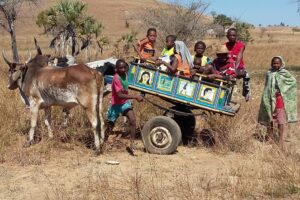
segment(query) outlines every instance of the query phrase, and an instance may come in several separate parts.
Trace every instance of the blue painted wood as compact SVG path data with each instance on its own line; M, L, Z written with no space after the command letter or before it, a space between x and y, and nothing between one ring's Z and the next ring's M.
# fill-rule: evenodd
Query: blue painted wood
M177 101L182 103L186 103L204 109L206 108L210 110L219 111L223 113L229 112L223 107L229 102L229 93L231 92L230 87L220 85L220 81L218 84L202 81L192 80L188 78L176 75L171 75L166 72L160 71L156 69L148 67L135 64L131 64L128 71L128 79L129 87L145 92L150 92L149 93L164 97L164 99L168 98L173 101ZM110 78L106 76L105 79L106 83L111 82L112 76Z

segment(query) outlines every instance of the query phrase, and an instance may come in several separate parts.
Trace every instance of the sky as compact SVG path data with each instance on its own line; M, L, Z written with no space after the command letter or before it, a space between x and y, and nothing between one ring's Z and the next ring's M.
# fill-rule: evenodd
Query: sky
M215 11L219 14L224 14L228 16L233 18L237 18L242 21L250 23L256 26L260 25L265 26L283 23L290 26L300 26L300 13L297 12L297 8L298 4L295 2L298 0L204 0L202 1L210 4L207 13L208 15L211 11ZM190 2L193 0L183 0L180 2Z

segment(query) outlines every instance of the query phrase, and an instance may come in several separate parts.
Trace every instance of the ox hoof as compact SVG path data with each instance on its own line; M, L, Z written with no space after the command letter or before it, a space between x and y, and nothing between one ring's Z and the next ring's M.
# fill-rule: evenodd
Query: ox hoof
M99 150L95 150L94 153L95 156L99 156L101 153L101 151Z
M34 141L29 141L25 142L26 143L22 146L25 148L27 148L34 144Z
M94 155L97 156L98 156L103 153L103 150L101 149L97 149L94 151Z

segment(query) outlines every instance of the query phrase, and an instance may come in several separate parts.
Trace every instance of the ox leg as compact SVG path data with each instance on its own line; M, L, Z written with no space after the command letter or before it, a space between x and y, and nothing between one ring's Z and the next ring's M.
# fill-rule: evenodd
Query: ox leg
M44 109L45 113L45 122L44 120L46 127L47 125L48 133L49 138L53 138L53 132L51 128L51 107L46 108Z
M93 128L94 135L95 149L96 147L95 154L98 155L101 153L100 142L99 134L100 130L99 131L100 127L100 126L99 122L98 124L97 113L92 111L93 110L87 109L86 108L86 112L89 120Z
M35 130L37 123L39 107L35 102L33 103L34 102L30 103L31 119L31 127L29 133L29 138L28 142L23 146L27 147L31 146L34 142L34 136Z
M70 112L70 109L66 108L63 108L63 114L64 118L63 127L67 127L68 123L69 116Z
M102 86L102 90L101 88L99 99L100 97L99 106L99 118L98 123L100 127L100 135L101 133L100 141L100 145L102 146L104 145L105 135L106 129L105 124L105 120L103 116L103 102L104 90Z

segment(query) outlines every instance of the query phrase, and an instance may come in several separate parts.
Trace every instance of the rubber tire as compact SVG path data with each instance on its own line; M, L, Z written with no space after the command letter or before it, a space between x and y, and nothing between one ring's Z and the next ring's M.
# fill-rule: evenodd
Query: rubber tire
M174 114L174 118L172 118L176 121L180 128L182 133L182 141L184 145L186 145L191 141L194 136L194 132L196 124L196 121L195 116L182 116ZM172 106L171 109L187 113L192 114L192 111L189 109L182 106Z
M178 124L172 119L168 117L164 116L157 116L147 121L142 130L142 139L147 152L155 154L171 154L175 152L178 146L181 141L181 130ZM170 134L171 134L172 140L171 144L166 148L159 148L152 144L150 137L150 133L153 128L157 127L161 126L169 130Z

